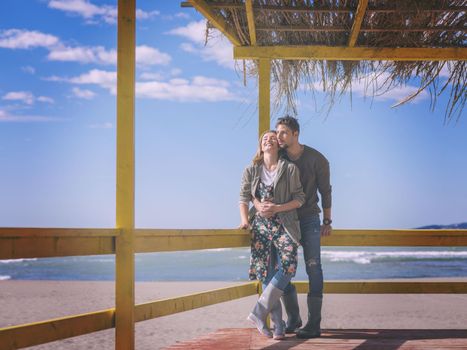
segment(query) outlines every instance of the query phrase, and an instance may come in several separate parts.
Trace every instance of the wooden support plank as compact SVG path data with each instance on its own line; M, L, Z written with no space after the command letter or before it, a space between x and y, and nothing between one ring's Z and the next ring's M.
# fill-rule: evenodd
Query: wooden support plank
M378 60L401 61L426 61L467 60L467 48L460 48L456 47L450 48L386 48L352 47L314 46L265 46L257 47L234 47L234 59L276 59L299 60Z
M137 322L173 314L215 304L229 301L257 294L257 282L250 282L238 286L228 287L193 294L184 296L156 301L137 305L135 312Z
M356 13L355 13L352 27L350 35L349 40L348 46L351 47L355 46L356 41L357 41L360 30L366 10L366 9L368 5L368 0L359 0Z
M0 238L0 259L42 258L49 257L83 256L88 255L92 255L115 254L115 238L111 237L79 237L75 238L71 237L21 237L19 238Z
M22 348L37 345L90 333L107 329L114 327L114 308L100 311L54 319L33 323L10 327L0 328L0 349L5 350Z
M0 227L0 239L5 238L35 237L39 238L50 237L67 237L71 238L86 237L114 237L118 235L118 230L105 228L106 229L84 228L25 228L21 227L9 228L4 228Z
M252 0L246 0L245 3L247 18L248 25L250 38L250 45L255 46L256 44L256 30L255 26L254 13L253 9Z
M10 327L0 328L0 350L15 349L37 345L103 330L115 327L115 309L109 309L38 322ZM141 304L135 306L136 322L142 321L219 303L233 300L258 294L258 282L249 282L242 284L179 297L172 298Z
M467 246L467 230L333 230L333 235L322 238L321 243L324 246L405 246L428 247L455 246Z
M116 208L116 227L121 230L121 234L117 237L116 248L116 336L115 347L119 350L133 350L135 346L134 306L135 302L135 286L134 237L133 233L134 227L134 176L135 171L134 156L135 149L134 142L135 77L135 33L136 11L136 0L118 0L118 39L117 62L117 169Z
M340 8L330 7L326 8L321 5L319 8L306 6L266 5L254 5L253 8L261 11L268 12L302 13L333 13L340 14L351 13L357 11L353 8ZM372 7L368 7L366 13L418 13L422 12L429 13L437 13L442 12L455 13L467 11L467 6L439 6L436 8L425 8L416 6L416 8L406 8ZM211 8L218 9L236 9L240 10L244 5L240 3L214 3L210 4ZM194 6L187 1L182 1L180 4L182 8L189 8Z
M467 230L342 230L334 229L332 235L321 239L321 246L403 246L430 247L453 246L467 246ZM148 229L144 230L138 229L136 233L136 252L166 251L189 250L229 247L235 247L250 246L250 234L242 230L166 230Z
M207 249L220 248L241 247L250 246L251 235L243 230L148 230L138 229L136 232L135 250L139 253L147 252L170 251Z
M234 31L230 29L225 20L213 12L211 8L207 2L203 0L190 0L189 2L194 6L196 10L202 14L213 26L225 35L232 44L236 46L240 46L241 42L237 35Z
M45 257L75 256L80 255L115 254L115 238L118 234L117 229L86 229L64 228L0 228L0 259L38 258Z
M258 85L259 93L259 107L259 136L265 131L270 130L270 77L271 63L269 59L259 59L259 70L258 77L259 81Z
M467 282L414 282L392 281L328 281L324 283L324 293L331 294L467 294ZM298 293L308 293L309 281L293 281Z
M114 253L114 235L118 232L114 230L103 230L103 236L93 237L94 230L84 231L73 229L69 231L62 231L62 229L49 229L42 235L35 234L42 230L2 228L0 232L0 259L11 259L43 257L108 254ZM134 234L134 240L135 251L140 253L185 250L190 250L250 246L250 234L244 230L232 229L205 229L191 230L169 229L135 229ZM347 230L335 229L330 237L322 237L321 246L403 246L430 247L453 246L467 246L467 230Z

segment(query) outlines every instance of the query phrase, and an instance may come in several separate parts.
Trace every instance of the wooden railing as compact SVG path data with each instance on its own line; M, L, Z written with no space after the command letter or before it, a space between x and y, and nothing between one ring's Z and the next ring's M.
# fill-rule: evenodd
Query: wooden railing
M118 229L71 229L49 228L0 228L0 259L11 259L41 257L57 257L83 255L115 254L116 240L120 233ZM115 308L4 328L0 328L0 349L14 349L36 345L98 331L115 327ZM250 234L241 230L184 230L136 229L133 233L135 237L135 252L160 252L249 246ZM467 246L467 230L334 230L333 235L322 239L322 246L418 246ZM136 305L134 310L136 322L142 321L249 296L260 293L258 282L248 282L240 285ZM467 282L405 282L383 281L334 281L324 283L324 293L360 293L365 294L388 293L467 293ZM308 293L308 282L295 282L299 293Z

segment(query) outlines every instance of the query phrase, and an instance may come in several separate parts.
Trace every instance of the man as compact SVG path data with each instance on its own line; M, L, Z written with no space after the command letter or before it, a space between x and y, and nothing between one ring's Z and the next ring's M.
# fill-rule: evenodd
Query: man
M323 291L323 276L321 264L321 252L320 237L330 235L332 231L331 208L331 192L329 162L324 156L315 149L299 143L299 124L296 118L286 116L277 120L276 129L279 145L284 152L284 156L297 165L300 171L300 178L306 198L305 203L297 210L299 218L302 238L301 243L303 248L306 270L309 280L309 292L307 297L308 313L308 320L306 325L297 331L302 325L300 316L296 288L290 283L285 289L282 299L288 316L286 332L291 333L297 332L297 338L314 338L320 336L320 328ZM260 203L255 200L255 206L262 216L271 216L274 211L274 205L270 203ZM323 209L323 226L321 224L319 215L321 211L318 205L318 191L321 197L321 205Z

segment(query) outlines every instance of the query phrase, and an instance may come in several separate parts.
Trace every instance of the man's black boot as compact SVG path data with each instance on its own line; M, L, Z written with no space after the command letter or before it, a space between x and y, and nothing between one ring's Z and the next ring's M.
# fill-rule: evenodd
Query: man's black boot
M322 301L322 297L309 296L307 297L308 311L308 320L306 325L297 332L297 337L307 339L320 337L321 333L320 327L321 317Z

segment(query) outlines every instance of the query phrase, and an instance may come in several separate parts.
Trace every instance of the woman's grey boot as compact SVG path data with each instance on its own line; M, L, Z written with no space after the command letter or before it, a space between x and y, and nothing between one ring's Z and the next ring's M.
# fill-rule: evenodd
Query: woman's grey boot
M248 315L247 319L254 323L259 332L264 335L268 337L273 337L272 333L267 326L266 321L268 315L275 304L278 303L283 293L283 291L274 286L271 282L264 290L257 302L252 312Z
M283 294L282 299L287 315L286 330L285 330L287 334L291 333L295 333L302 325L302 321L300 317L298 301L297 294L295 286L292 283L289 292Z
M271 310L270 314L271 320L274 324L273 335L273 339L278 340L286 339L285 338L285 327L286 327L285 323L282 318L282 306L280 300L278 300Z
M307 297L308 311L308 320L306 325L297 332L297 338L303 338L307 339L320 337L321 333L320 327L321 317L322 301L322 297L309 296Z

